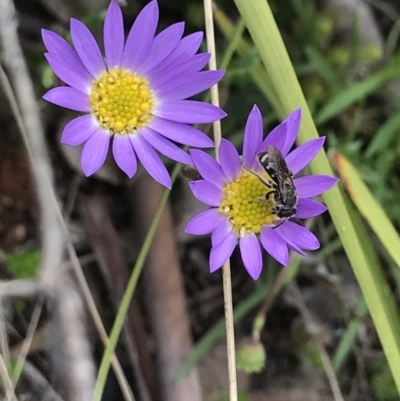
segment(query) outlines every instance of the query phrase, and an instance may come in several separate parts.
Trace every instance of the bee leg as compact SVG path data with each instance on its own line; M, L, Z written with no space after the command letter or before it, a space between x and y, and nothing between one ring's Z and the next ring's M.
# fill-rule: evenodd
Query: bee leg
M272 229L276 229L277 228L284 223L287 219L286 217L285 219L284 219L277 224L276 226L272 227Z
M257 177L261 183L268 187L269 189L276 188L276 184L275 183L271 181L266 179L259 174L244 166L243 166L246 170Z

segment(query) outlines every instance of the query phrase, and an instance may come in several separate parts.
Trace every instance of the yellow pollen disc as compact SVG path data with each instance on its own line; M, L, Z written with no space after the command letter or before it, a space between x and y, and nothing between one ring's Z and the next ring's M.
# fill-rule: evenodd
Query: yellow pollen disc
M278 216L272 212L275 202L272 196L266 196L271 190L259 180L257 176L242 168L240 176L237 180L226 185L223 189L225 196L221 203L219 211L229 218L234 230L238 235L243 236L251 232L259 234L263 225L271 225L279 220ZM264 178L269 179L269 176L265 173Z
M100 125L105 129L109 131L111 135L116 134L126 134L134 132L139 128L147 125L151 119L155 104L155 99L147 79L140 77L128 70L115 68L113 70L104 72L100 77L94 80L90 94L90 101L91 111L96 117Z

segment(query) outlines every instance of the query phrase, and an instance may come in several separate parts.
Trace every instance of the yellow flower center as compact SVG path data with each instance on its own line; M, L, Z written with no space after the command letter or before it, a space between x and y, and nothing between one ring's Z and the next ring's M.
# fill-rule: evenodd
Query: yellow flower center
M237 232L241 237L251 232L259 234L263 225L271 225L280 219L272 210L275 205L274 197L272 195L272 190L262 183L257 176L242 168L240 176L237 180L226 185L223 189L225 196L219 208L220 212L229 218L235 232ZM267 173L261 175L267 180L271 180Z
M111 135L116 134L122 135L134 132L138 129L148 124L151 118L155 105L155 99L151 90L147 79L140 77L126 69L115 68L114 70L104 72L101 76L94 80L90 94L90 104L92 113L95 115L100 125L105 129L109 131Z

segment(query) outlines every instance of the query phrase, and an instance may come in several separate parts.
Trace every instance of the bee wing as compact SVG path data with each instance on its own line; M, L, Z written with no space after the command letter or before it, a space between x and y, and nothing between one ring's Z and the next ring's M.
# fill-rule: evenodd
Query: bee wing
M271 145L269 145L266 152L260 152L258 155L258 159L260 164L271 177L273 179L276 181L287 181L288 177L291 181L292 174L288 167L284 158L282 154L279 149Z
M269 145L266 153L267 153L271 162L274 166L277 172L283 177L290 177L293 175L292 174L288 167L284 157L280 151L279 149L272 145Z
M286 200L288 195L287 196L288 187L294 188L294 183L292 178L293 174L288 167L284 157L278 148L270 144L266 152L262 152L258 154L258 159L261 165L271 177L274 182L275 182L279 192L283 200Z

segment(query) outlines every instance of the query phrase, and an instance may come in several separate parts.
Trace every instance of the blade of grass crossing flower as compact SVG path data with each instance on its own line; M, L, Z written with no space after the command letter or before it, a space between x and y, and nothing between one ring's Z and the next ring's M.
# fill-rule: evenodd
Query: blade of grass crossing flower
M334 154L335 165L344 184L351 198L360 212L367 221L387 251L396 263L400 268L400 238L396 230L387 216L381 206L361 178L355 167L341 153L337 152Z
M369 312L364 297L361 297L356 310L356 316L349 324L337 348L334 356L332 362L335 372L338 374L347 356L351 350L353 345L357 338L358 331L363 317ZM380 270L379 261L372 243L365 230L363 222L359 213L351 202L349 198L345 195L345 201L349 211L352 221L355 226L362 247L369 260L370 265L376 270L379 277L384 281Z
M388 361L398 389L400 392L400 349L397 336L399 321L398 315L393 313L394 307L393 302L381 280L377 280L377 271L371 264L368 257L363 248L340 189L336 186L324 194L323 198L329 209L333 221L344 247L364 295ZM298 137L300 143L319 137L317 131L281 36L267 1L263 0L235 0L238 9L259 52L271 81L275 88L279 100L283 107L284 115L280 114L282 118L298 107L302 107L303 115L302 127ZM310 165L313 174L333 174L325 152L321 150L319 154Z

